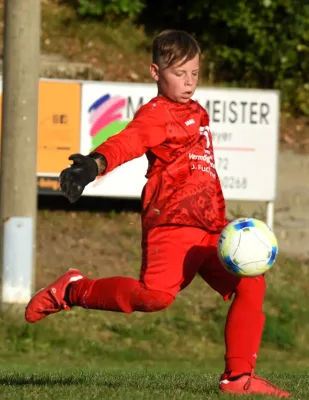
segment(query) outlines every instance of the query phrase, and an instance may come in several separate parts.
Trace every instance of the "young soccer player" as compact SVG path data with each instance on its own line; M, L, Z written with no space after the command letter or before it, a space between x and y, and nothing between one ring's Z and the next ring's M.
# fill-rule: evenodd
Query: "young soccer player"
M140 279L136 279L118 276L94 280L86 277L78 270L70 270L33 297L27 306L25 316L28 322L36 322L49 315L76 306L92 309L130 313L135 311L154 312L168 307L175 299L178 292L188 286L198 272L205 282L227 301L233 297L226 321L225 334L226 351L225 356L225 370L219 382L219 389L225 393L273 395L279 397L289 397L289 393L281 390L253 373L260 344L265 319L262 309L265 290L264 276L241 279L230 274L221 265L217 255L217 243L219 234L226 224L225 213L225 203L215 166L208 114L199 104L191 99L198 83L200 50L196 41L187 32L170 30L158 34L153 44L153 61L150 67L150 72L158 87L158 95L139 109L134 118L125 129L99 146L89 155L74 154L69 157L73 164L62 171L60 177L61 189L70 202L77 201L87 184L111 171L121 164L146 154L149 164L147 175L148 180L142 192L142 257Z

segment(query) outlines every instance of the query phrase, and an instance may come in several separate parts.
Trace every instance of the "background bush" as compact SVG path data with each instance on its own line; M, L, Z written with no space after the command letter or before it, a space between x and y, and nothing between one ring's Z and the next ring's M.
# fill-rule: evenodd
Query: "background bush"
M147 33L153 35L162 29L171 28L184 29L194 34L201 44L206 58L204 73L210 84L224 83L230 86L267 88L281 90L282 102L282 109L296 114L309 115L309 3L302 0L236 0L232 2L228 0L185 0L181 3L177 0L67 0L73 5L80 16L105 20L131 18L135 23L144 25Z
M144 0L68 0L67 2L72 4L76 9L79 15L85 17L105 18L118 17L128 17L133 18L139 15L145 4Z

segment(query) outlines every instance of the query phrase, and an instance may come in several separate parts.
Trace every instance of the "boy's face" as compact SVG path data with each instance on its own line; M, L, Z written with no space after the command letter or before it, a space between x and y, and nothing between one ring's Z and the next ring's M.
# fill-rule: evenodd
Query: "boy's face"
M181 61L167 68L163 69L159 66L155 64L151 64L150 68L150 72L152 76L157 83L158 87L158 94L166 97L173 101L181 103L187 103L193 95L197 85L199 70L199 55L197 55L192 59L183 64Z

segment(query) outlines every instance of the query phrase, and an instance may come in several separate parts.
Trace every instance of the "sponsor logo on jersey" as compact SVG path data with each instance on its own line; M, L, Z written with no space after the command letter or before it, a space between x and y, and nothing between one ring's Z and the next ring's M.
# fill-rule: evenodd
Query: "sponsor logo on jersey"
M189 126L195 123L195 120L194 119L190 119L184 123L186 124L184 125Z

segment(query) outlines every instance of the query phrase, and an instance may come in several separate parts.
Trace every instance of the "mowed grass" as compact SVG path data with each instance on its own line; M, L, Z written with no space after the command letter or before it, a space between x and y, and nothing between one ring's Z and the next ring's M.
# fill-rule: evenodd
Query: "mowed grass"
M0 371L0 393L1 399L58 399L124 399L128 400L143 399L151 400L168 399L198 400L235 398L235 396L228 396L220 394L217 384L218 376L213 373L181 372L183 373L159 372L134 370L128 371L87 372L83 371L75 372L54 372L28 373ZM265 374L268 378L293 392L293 399L309 399L308 389L309 374L286 374ZM273 398L268 396L249 395L246 399Z
M171 399L212 399L227 398L219 394L217 385L220 374L224 367L224 328L226 315L230 303L226 303L198 277L187 289L180 293L175 302L167 309L157 313L134 313L129 315L77 308L51 316L35 324L26 324L22 310L0 311L0 399ZM119 212L99 210L85 211L77 208L66 211L38 211L36 290L48 284L71 266L80 268L82 272L94 279L115 275L138 277L140 262L140 217L138 212ZM281 254L275 266L267 275L267 292L264 310L267 318L256 370L257 373L283 388L292 391L295 399L306 399L309 386L309 332L308 315L309 265L308 260L296 260Z

